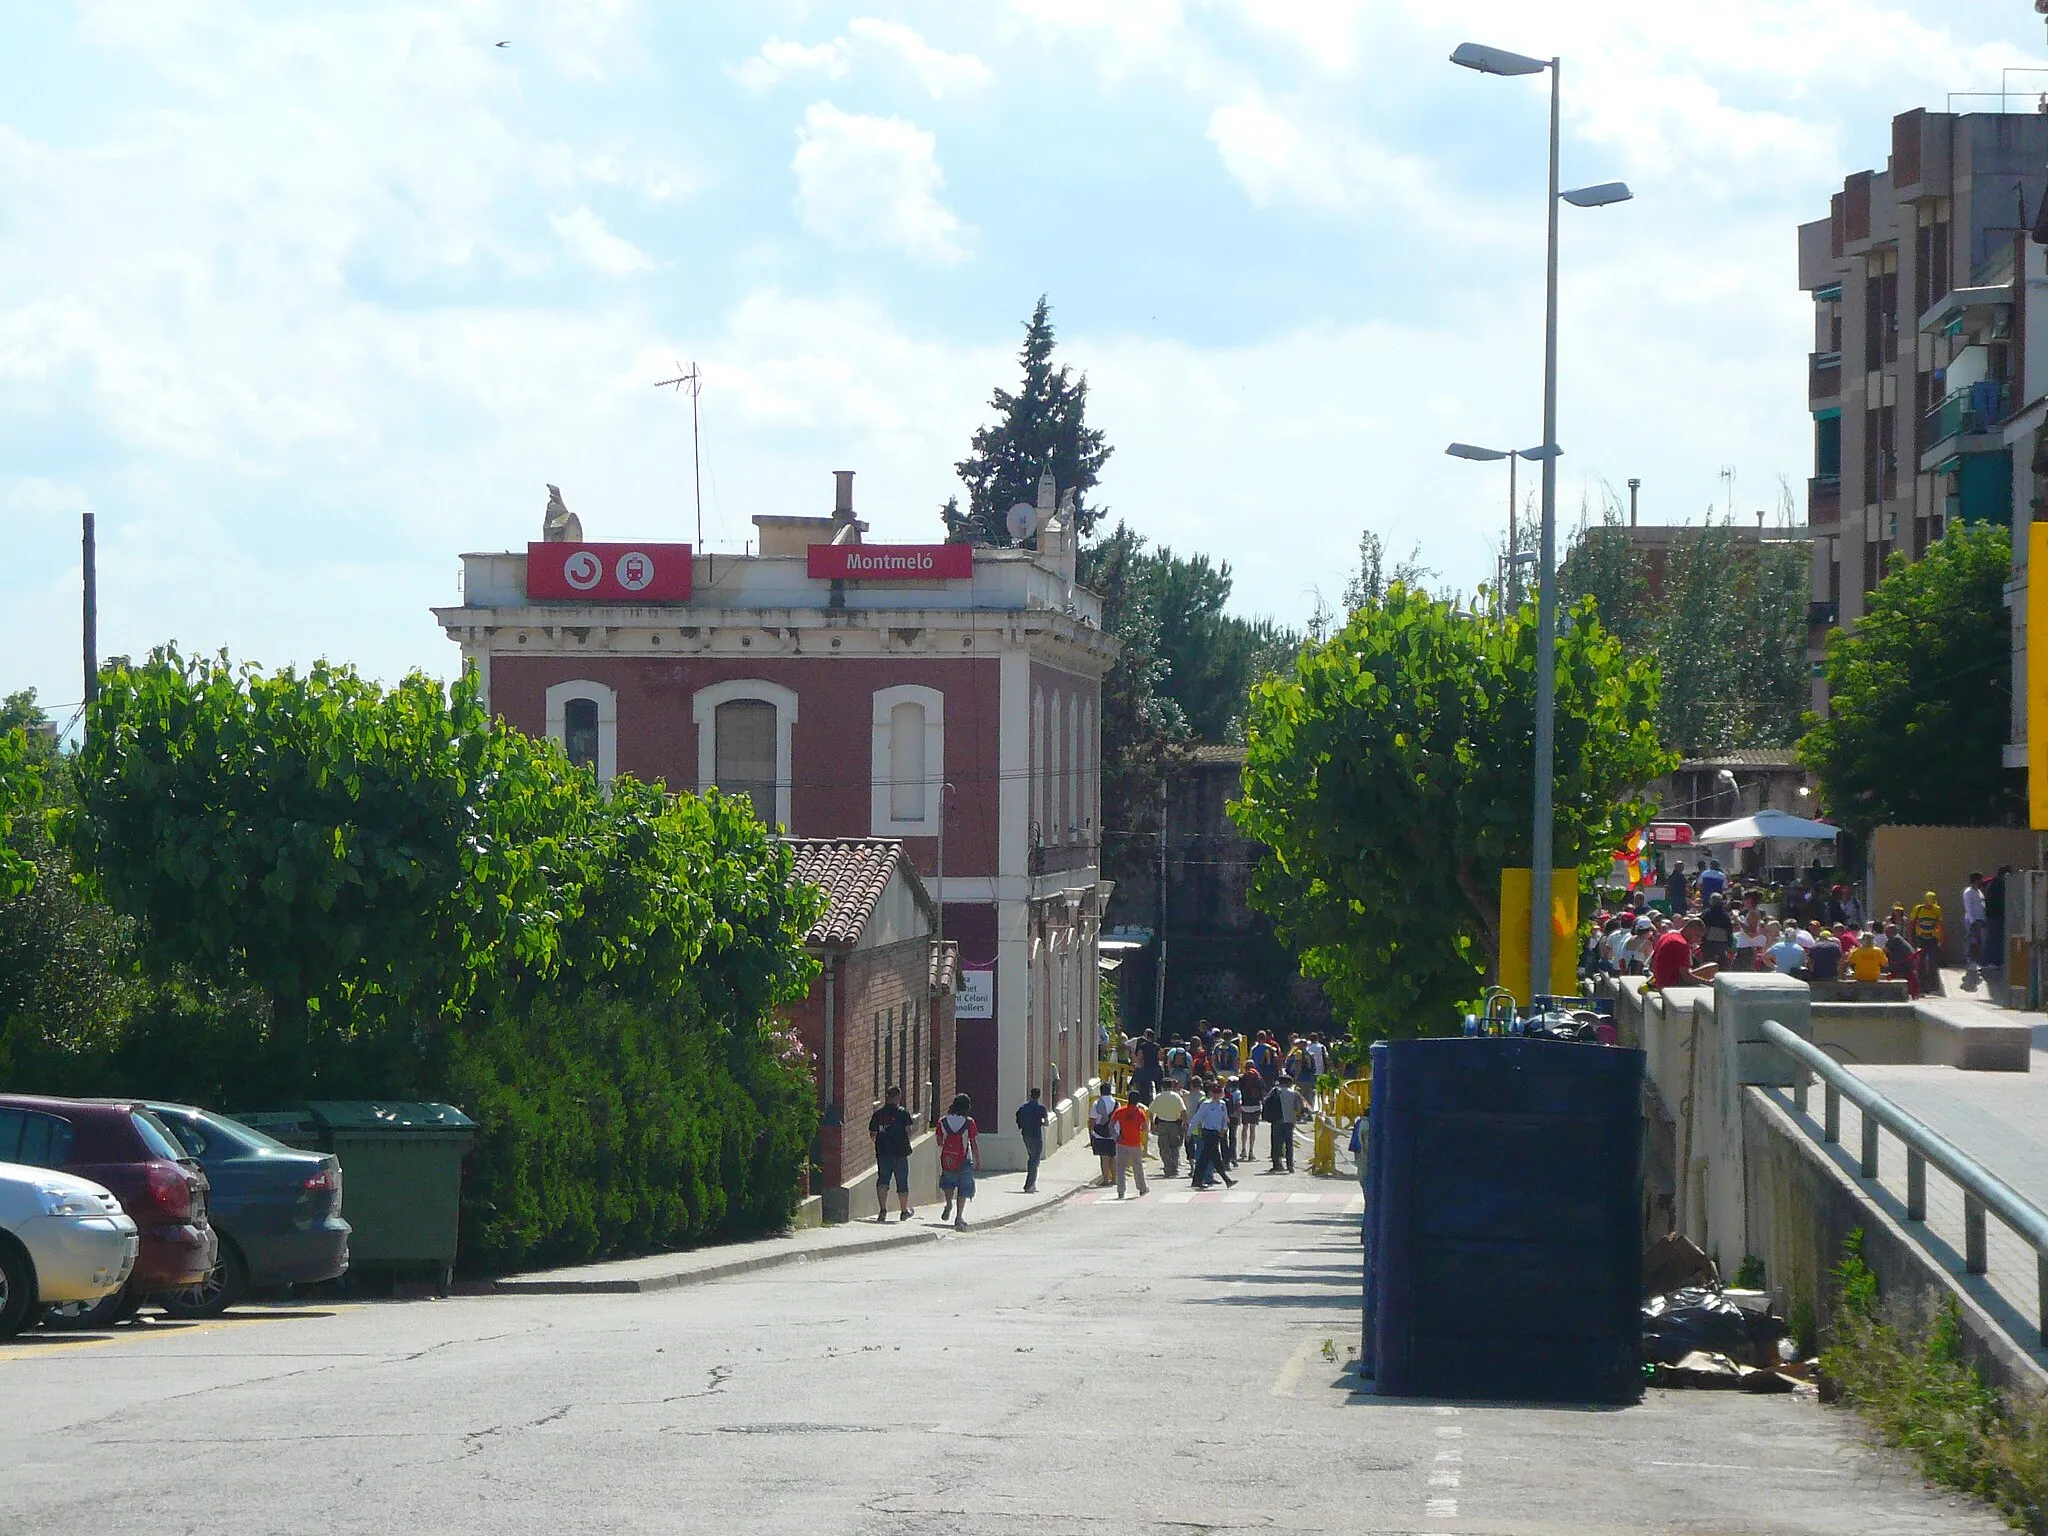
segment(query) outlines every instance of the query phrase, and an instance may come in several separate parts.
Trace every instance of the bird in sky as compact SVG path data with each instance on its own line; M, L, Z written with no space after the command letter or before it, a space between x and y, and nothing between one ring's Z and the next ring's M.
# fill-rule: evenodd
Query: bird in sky
M494 46L498 48L502 48L509 45L509 40L503 40L495 43Z

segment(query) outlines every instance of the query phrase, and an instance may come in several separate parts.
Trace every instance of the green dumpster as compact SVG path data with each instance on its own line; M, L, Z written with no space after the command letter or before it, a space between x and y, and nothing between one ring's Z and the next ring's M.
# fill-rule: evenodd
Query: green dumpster
M459 1110L447 1104L394 1101L310 1101L301 1110L244 1114L234 1117L291 1145L307 1146L336 1155L342 1167L344 1216L351 1225L350 1274L425 1275L445 1294L451 1282L456 1255L462 1162L474 1140L475 1124Z

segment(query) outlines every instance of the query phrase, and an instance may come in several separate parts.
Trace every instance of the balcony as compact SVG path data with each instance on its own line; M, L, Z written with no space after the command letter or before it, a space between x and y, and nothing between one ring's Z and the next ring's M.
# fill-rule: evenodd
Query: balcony
M1841 353L1835 352L1812 352L1809 359L1809 404L1839 399L1841 392Z
M1814 526L1837 524L1840 518L1841 482L1839 474L1810 476L1808 483L1808 524Z
M2010 388L2004 381L1980 380L1950 394L1925 417L1922 441L1928 452L1950 439L1987 432L2006 418L2010 409Z

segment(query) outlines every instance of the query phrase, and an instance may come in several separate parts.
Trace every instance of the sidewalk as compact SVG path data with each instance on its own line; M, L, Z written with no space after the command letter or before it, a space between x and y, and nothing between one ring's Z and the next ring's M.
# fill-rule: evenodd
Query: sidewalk
M964 1233L938 1223L939 1207L918 1207L909 1222L898 1221L892 1193L887 1223L866 1220L693 1250L509 1276L498 1279L492 1289L499 1294L612 1294L662 1291L786 1265L875 1252L908 1244L973 1235L976 1231L1005 1226L1051 1208L1097 1181L1100 1167L1081 1135L1049 1154L1041 1166L1037 1193L1024 1195L1022 1172L979 1176Z

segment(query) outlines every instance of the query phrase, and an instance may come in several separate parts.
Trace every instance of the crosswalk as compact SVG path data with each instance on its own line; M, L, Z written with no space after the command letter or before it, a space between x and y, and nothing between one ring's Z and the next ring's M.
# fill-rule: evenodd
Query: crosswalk
M1160 1190L1155 1182L1153 1192L1146 1197L1146 1201L1166 1205L1205 1204L1318 1206L1362 1213L1365 1204L1363 1195L1357 1191L1249 1191L1245 1190L1193 1191L1184 1189ZM1087 1189L1072 1197L1070 1205L1117 1204L1113 1188Z

